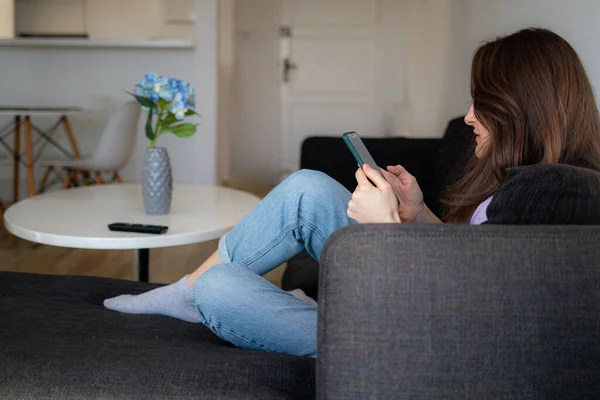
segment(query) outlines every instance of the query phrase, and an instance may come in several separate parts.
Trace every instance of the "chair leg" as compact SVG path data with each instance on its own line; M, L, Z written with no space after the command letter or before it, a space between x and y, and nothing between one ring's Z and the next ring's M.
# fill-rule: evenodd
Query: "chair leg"
M51 166L47 167L42 179L39 185L38 192L39 193L43 193L45 190L47 181L49 177L51 172L52 172L53 168L54 167Z
M21 121L20 116L16 116L15 119L14 145L13 173L13 202L15 203L19 201L19 186L20 182L19 178L20 168L20 154L21 150L20 145L20 133Z
M104 184L104 180L101 172L96 172L96 184L101 185L99 184Z
M29 197L35 196L34 175L34 157L33 150L32 129L31 125L30 116L25 116L25 133L26 155L26 163L28 186L28 193Z
M72 181L72 172L70 169L67 171L67 175L65 178L63 182L62 189L69 189L67 188L71 187Z
M119 177L119 173L115 171L113 176L113 180L119 183L123 183L123 182L120 176Z
M4 226L4 214L5 210L3 205L1 201L0 202L0 238L2 235L3 237L5 232L8 233Z
M67 117L68 116L62 116L61 119L65 132L69 140L71 147L76 159L80 159L81 157L78 146L72 131L70 123Z
M83 182L84 186L87 186L91 184L91 181L89 171L85 170L83 171L81 171L83 176Z
M71 172L73 186L76 187L80 186L79 185L79 175L78 177L79 171L75 169L74 168Z

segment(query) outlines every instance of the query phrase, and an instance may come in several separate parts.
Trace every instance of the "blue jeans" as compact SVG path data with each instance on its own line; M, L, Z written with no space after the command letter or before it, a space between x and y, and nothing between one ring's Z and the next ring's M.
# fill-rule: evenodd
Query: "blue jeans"
M333 231L355 222L347 216L346 211L351 195L343 186L323 173L303 169L290 176L270 193L227 234L220 239L218 249L222 263L212 267L199 277L194 284L194 293L197 307L203 323L221 338L241 348L270 351L303 356L316 356L317 322L317 308L282 290L261 277L304 249L318 261L324 244Z

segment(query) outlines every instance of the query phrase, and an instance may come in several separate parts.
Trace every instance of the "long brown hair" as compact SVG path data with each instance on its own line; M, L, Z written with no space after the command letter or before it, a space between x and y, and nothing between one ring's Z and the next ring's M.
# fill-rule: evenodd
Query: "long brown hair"
M471 87L475 116L491 134L485 153L478 160L474 155L464 177L451 186L446 193L444 201L450 208L445 222L467 222L477 206L497 189L505 177L507 168L544 163L560 163L600 170L600 117L588 76L575 50L560 36L546 29L529 28L484 44L475 52L471 72Z

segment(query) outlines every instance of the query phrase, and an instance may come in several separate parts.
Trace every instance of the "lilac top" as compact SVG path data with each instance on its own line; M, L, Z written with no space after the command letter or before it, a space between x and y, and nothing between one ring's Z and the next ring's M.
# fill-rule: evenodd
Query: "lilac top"
M480 204L475 211L472 216L469 223L471 225L479 225L487 221L487 208L491 201L493 197L493 196L487 199Z

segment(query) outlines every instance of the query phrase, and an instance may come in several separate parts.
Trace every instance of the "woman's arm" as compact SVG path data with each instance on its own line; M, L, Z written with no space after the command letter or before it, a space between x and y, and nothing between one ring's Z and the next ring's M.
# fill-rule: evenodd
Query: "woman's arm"
M398 212L402 222L407 223L443 223L427 206L424 201L422 192L414 176L409 173L400 165L388 166L387 170L381 169L386 180L391 186L399 202Z
M439 224L443 224L443 221L441 221L424 203L423 206L424 208L422 212L418 214L416 219L412 221L404 221L402 222L415 223L422 223Z

